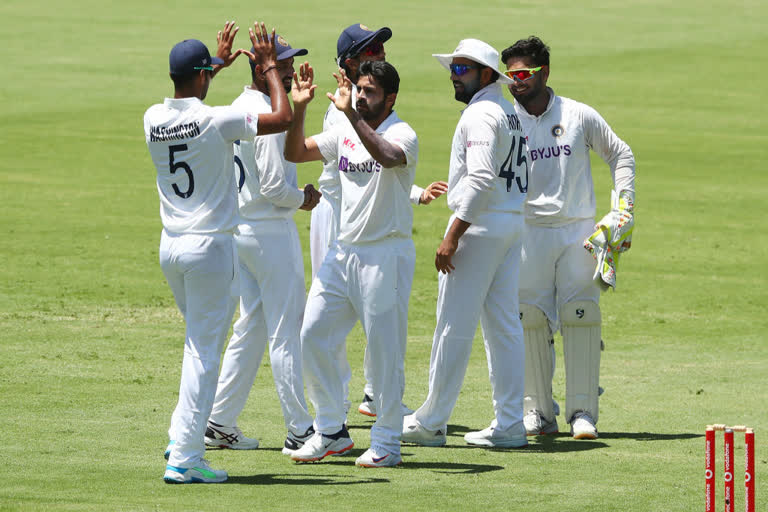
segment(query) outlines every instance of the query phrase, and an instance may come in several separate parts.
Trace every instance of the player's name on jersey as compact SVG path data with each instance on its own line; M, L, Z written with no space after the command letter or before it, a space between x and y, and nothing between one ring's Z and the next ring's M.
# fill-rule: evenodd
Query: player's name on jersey
M522 126L517 115L515 114L507 114L508 124L509 122L509 128L513 130L521 130L522 132Z
M168 127L164 126L150 126L150 142L158 142L191 138L200 135L200 130L198 122L196 120L195 122Z

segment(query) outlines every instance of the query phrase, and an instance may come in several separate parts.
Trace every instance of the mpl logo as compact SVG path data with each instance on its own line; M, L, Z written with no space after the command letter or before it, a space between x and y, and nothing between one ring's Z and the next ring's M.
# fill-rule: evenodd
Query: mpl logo
M356 145L355 143L351 141L351 139L345 137L343 141L343 145L344 147L348 147L349 149L354 151Z

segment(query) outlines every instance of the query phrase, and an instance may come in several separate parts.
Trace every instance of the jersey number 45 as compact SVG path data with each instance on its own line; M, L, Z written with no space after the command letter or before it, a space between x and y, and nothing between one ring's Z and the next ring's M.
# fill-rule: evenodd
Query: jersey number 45
M528 168L525 139L521 136L512 138L512 143L508 154L501 166L499 173L500 178L506 179L506 184L507 192L511 191L513 181L521 193L526 193L528 186ZM513 156L515 151L517 145L517 155L516 160ZM524 175L525 185L521 179ZM524 164L524 171L522 168Z

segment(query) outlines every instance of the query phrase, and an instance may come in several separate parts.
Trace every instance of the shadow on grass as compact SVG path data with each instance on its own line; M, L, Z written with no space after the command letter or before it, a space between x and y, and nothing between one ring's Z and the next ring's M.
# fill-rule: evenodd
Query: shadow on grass
M691 433L663 434L647 432L600 432L599 437L605 439L633 439L639 441L663 441L689 439L700 438L705 436L703 434Z
M448 474L479 474L506 469L502 466L482 464L455 463L449 462L422 462L407 460L398 468L410 470L427 470L435 473Z
M390 480L383 478L373 478L361 477L357 475L326 475L320 476L313 474L290 473L286 474L263 474L247 476L230 476L224 484L255 485L299 485L303 486L308 485L351 485L385 483L390 483Z
M395 469L400 470L407 469L430 470L433 472L449 474L478 474L505 469L504 467L496 465L443 462L420 462L411 458L419 455L415 453L410 453L402 452L404 460L402 464ZM332 466L347 466L354 465L354 459L345 457L335 457L331 459L328 457L319 462L306 464L314 464Z

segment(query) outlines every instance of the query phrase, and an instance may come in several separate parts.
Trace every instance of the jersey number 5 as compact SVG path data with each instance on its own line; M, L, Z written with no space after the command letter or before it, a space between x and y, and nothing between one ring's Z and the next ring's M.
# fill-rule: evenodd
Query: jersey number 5
M182 161L174 162L174 152L181 151L186 151L188 148L186 144L182 144L180 145L173 145L169 146L169 162L171 174L175 174L178 169L183 169L187 174L189 185L187 191L182 192L176 184L172 184L172 188L177 195L182 198L187 198L191 196L194 190L194 179L192 171L188 164Z
M512 181L516 183L517 187L521 193L526 193L528 185L528 168L527 157L525 153L525 139L522 137L513 137L509 153L501 166L499 177L506 179L506 184L507 192L511 191ZM521 179L522 171L520 176L516 176L515 171L512 166L519 171L523 163L525 167L524 173L525 177L525 184L524 186ZM513 157L516 145L518 150L515 164Z
M237 168L238 178L238 193L242 190L244 184L245 178L244 166L241 160L238 155L234 155L234 162ZM240 140L236 140L233 144L240 146Z

